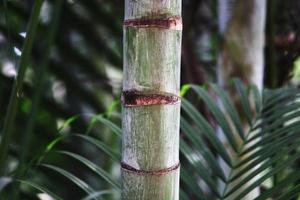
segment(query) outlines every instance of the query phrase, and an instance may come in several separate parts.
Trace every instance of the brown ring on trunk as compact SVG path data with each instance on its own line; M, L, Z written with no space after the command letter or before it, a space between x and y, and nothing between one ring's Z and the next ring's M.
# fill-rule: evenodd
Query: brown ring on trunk
M124 21L124 26L127 27L147 28L153 27L158 28L159 28L175 30L182 30L182 18L179 16L174 16L172 17L171 17L163 19L147 19L143 18L133 19L129 19Z
M178 170L180 166L180 163L178 163L175 165L171 167L163 169L150 171L146 170L143 170L137 169L123 162L121 164L121 169L128 172L137 174L143 176L160 176L165 175L172 172Z
M170 94L152 94L144 93L139 91L133 90L129 91L124 91L122 97L122 102L125 107L135 107L140 106L159 105L173 105L179 103L180 103L181 99L178 96Z

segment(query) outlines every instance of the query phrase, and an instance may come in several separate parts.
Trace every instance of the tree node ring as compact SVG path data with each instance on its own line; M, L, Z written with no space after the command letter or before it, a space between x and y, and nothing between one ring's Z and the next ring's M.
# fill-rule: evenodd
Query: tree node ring
M143 170L137 169L123 162L121 162L121 169L128 172L137 174L143 176L162 176L168 174L177 170L180 168L180 163L178 163L175 165L168 168L164 168L164 169L149 171L151 170Z
M177 30L182 30L183 26L182 24L182 20L181 16L173 16L171 17L165 18L161 18L149 19L145 18L129 19L125 20L123 25L126 27L147 28L151 28L150 27L166 29Z

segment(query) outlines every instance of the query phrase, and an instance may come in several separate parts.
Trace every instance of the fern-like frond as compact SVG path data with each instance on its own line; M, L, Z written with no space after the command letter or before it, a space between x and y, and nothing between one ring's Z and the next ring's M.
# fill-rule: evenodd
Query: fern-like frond
M267 90L261 95L256 87L252 86L247 88L239 80L235 80L234 85L239 98L240 108L231 96L217 85L211 84L210 92L206 88L194 85L190 85L190 91L195 92L204 103L212 115L217 125L215 128L221 131L214 131L211 124L204 117L191 103L183 99L182 106L184 112L181 122L181 128L183 135L187 135L186 139L181 141L181 150L188 163L184 163L183 168L187 167L192 168L193 179L196 179L191 187L195 187L195 181L201 192L205 187L204 199L212 199L211 195L219 199L240 200L253 190L283 171L288 174L280 181L275 183L259 196L255 199L267 199L277 194L281 194L283 198L295 196L300 193L298 187L300 178L298 173L291 168L300 157L299 147L300 143L300 106L299 98L300 90L294 88L273 90L271 91ZM198 193L195 189L185 192L192 197L197 197ZM182 173L180 177L184 180L191 176L191 174ZM210 93L212 91L218 96L215 99ZM183 181L185 187L192 185ZM246 116L243 122L241 115Z
M212 116L213 120L208 120L194 105L184 98L182 100L181 132L182 136L180 147L182 165L181 170L181 186L180 199L184 200L191 199L207 200L212 199L241 200L253 190L264 185L264 191L254 200L265 200L275 197L284 200L290 199L300 194L299 188L300 174L292 167L300 157L299 147L300 143L300 90L293 88L286 88L275 90L265 90L262 95L254 85L248 88L236 79L234 83L240 104L237 106L237 100L217 85L211 83L208 88L189 84L185 92L195 92L201 101L203 101ZM87 170L92 171L96 177L110 185L112 190L98 191L80 178L71 173L66 169L51 164L41 165L68 179L88 194L84 199L105 199L103 195L111 193L119 195L120 183L100 166L75 152L62 150L57 152L62 156L71 158L75 162L85 166ZM73 138L78 138L84 142L91 144L117 164L120 160L121 154L103 141L90 135L73 134ZM120 139L121 128L111 121L98 114L91 119L105 126ZM285 175L278 181L266 187L264 183L270 180L279 173ZM44 192L49 191L38 185L30 184L35 188ZM59 138L55 143L63 141ZM52 197L56 195L49 192ZM51 153L54 150L51 145Z

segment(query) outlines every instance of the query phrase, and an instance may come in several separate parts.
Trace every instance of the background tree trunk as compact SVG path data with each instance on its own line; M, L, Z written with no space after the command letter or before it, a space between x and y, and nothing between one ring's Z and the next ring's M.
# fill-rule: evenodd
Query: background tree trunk
M137 1L133 0L125 0L125 7L124 38L124 70L123 93L122 101L123 103L123 128L122 151L122 200L177 200L179 197L179 136L180 102L179 94L180 86L180 65L182 25L181 16L181 0L141 0Z
M263 74L264 58L263 54L264 44L264 35L266 11L266 0L219 0L219 28L222 39L221 48L219 57L218 74L218 79L221 85L226 86L229 80L234 77L238 77L244 81L247 84L251 83L256 85L260 89L262 89L263 83Z
M219 29L221 37L221 44L218 62L218 80L219 84L229 90L232 94L236 105L241 108L240 104L229 86L229 82L232 78L236 77L242 80L246 84L253 84L257 86L260 91L263 87L264 57L264 35L266 12L266 0L219 0L219 7L218 11L219 15ZM243 199L253 200L259 193L259 188L256 188ZM225 143L222 132L219 128L219 135ZM248 129L246 123L244 126L245 132ZM246 187L249 183L248 183L243 186ZM225 173L229 173L228 169Z

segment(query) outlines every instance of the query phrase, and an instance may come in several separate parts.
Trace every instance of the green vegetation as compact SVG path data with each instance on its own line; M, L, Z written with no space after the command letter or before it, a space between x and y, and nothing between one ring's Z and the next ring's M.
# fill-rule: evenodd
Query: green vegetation
M217 83L217 62L222 43L221 38L217 39L217 1L200 0L188 0L183 2L183 39L180 31L155 28L125 28L124 46L125 66L123 77L122 59L122 24L125 8L117 0L79 0L75 1L49 0L24 1L18 0L3 0L0 6L0 85L0 199L41 200L49 199L66 200L72 199L93 200L106 200L121 199L122 193L128 192L127 199L152 199L152 195L142 196L160 191L163 196L154 196L163 200L178 199L178 176L171 173L164 176L142 178L137 174L121 174L121 165L125 151L129 147L143 149L138 157L144 168L138 169L150 172L173 166L179 152L180 164L179 200L241 200L258 188L259 196L253 196L251 200L298 200L300 196L300 133L300 91L298 87L299 76L298 21L300 5L296 3L278 1L270 6L272 13L268 15L266 37L271 36L265 44L268 48L263 59L267 60L264 89L251 84L242 77L233 77L226 83L230 92ZM146 105L134 108L122 108L122 80L124 75L124 90L141 89L148 94L164 95L172 93L181 97L181 105ZM180 16L180 1L170 0L172 5L167 13L147 13L154 18ZM182 54L181 87L179 87L179 54ZM132 145L124 136L124 130L131 134L132 139L138 141ZM165 135L168 140L158 140L157 136ZM132 134L133 128L123 126L132 123L136 134ZM131 18L130 12L125 12L125 17ZM143 12L139 7L137 16ZM168 163L169 156L175 159ZM135 5L138 1L127 1ZM179 149L176 143L180 137ZM126 163L133 167L135 163ZM180 117L180 134L178 124Z

